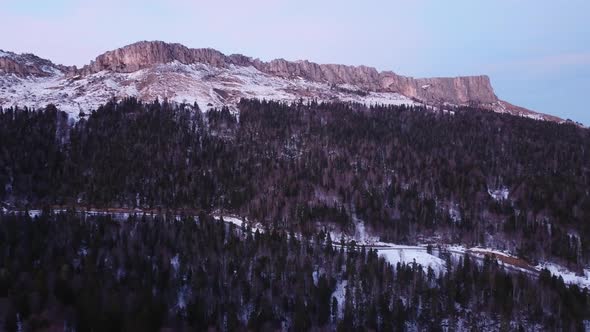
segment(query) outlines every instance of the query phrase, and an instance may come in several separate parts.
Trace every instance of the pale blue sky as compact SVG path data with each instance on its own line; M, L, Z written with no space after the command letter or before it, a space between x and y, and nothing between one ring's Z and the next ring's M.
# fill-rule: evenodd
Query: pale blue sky
M160 40L182 43L190 47L213 47L225 53L239 53L267 60L279 57L291 60L306 59L321 63L363 64L412 76L448 76L486 74L490 76L498 96L517 105L590 124L590 110L587 105L590 92L590 0L547 1L543 0L373 0L358 1L308 0L192 1L188 0L144 1L102 0L0 0L0 20L3 32L0 36L0 49L22 52L31 52L59 63L83 65L102 52L140 40Z

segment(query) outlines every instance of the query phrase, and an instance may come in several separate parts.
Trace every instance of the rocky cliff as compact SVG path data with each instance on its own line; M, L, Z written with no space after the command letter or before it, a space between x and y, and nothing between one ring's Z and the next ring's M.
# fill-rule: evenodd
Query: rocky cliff
M99 56L88 65L82 68L79 73L86 75L99 72L105 70L124 73L128 73L133 72L159 64L170 63L168 62L178 61L184 64L201 63L205 63L219 67L223 67L227 65L227 57L220 52L212 49L190 49L182 45L165 43L160 41L148 42L144 42L135 43L112 51L109 51Z
M20 77L32 76L41 77L46 77L58 73L70 71L75 69L75 67L67 67L55 64L48 60L40 58L32 54L17 54L0 50L0 74L13 74Z
M177 61L183 64L203 63L217 67L226 68L231 65L247 67L251 66L267 74L283 78L301 78L315 82L342 85L351 85L367 91L399 93L411 98L428 103L447 103L460 105L473 104L491 104L498 101L490 82L488 76L475 76L448 78L428 78L418 79L397 75L392 72L378 72L375 68L363 66L352 66L329 64L318 64L307 61L299 61L293 62L282 59L274 60L267 62L241 55L233 55L227 56L218 51L211 49L191 49L179 44L171 44L159 41L149 42L144 41L133 44L102 54L88 65L81 69L79 73L86 75L106 70L115 72L128 73L133 72L156 65Z

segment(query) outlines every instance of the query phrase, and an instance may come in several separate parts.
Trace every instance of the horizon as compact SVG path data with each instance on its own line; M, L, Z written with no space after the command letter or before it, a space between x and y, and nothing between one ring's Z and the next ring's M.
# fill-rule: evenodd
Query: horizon
M410 77L426 77L489 76L497 97L516 105L590 125L590 115L582 100L590 84L590 26L583 14L590 11L590 3L578 0L559 5L549 1L499 1L492 4L477 4L462 0L447 5L430 0L410 2L398 1L367 4L328 1L324 3L260 0L247 4L231 1L215 4L184 0L138 2L134 0L121 4L113 0L78 3L72 0L60 0L49 3L39 1L23 2L12 0L3 0L4 9L0 17L7 27L26 22L26 27L4 37L0 49L17 53L31 53L59 64L84 66L101 54L140 41L160 40L169 43L179 43L190 48L213 48L227 55L237 53L266 61L281 58L291 61L304 60L322 64L329 63L357 66L362 65ZM115 25L104 24L106 20L125 23Z

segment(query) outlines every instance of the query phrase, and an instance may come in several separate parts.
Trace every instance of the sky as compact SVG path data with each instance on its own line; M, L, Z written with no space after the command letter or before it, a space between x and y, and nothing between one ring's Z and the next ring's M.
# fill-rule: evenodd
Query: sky
M590 110L586 100L590 95L590 0L551 1L547 0L314 0L222 0L208 1L174 0L157 1L153 0L0 0L0 20L4 29L0 39L0 49L19 53L28 52L61 64L82 66L102 53L140 40L160 40L180 43L193 48L211 47L228 54L239 53L264 60L283 58L290 60L307 59L314 62L373 66L380 70L392 70L399 74L418 77L452 76L488 74L498 97L520 106L590 125Z

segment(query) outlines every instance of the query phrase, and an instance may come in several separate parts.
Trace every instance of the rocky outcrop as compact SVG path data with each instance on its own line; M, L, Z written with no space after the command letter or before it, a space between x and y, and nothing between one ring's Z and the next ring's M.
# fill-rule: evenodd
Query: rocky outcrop
M53 64L51 61L40 58L32 54L17 54L0 50L0 73L9 74L13 74L20 77L34 76L37 77L45 77L70 70L74 67L67 67Z
M83 67L80 71L81 74L86 75L106 70L127 73L133 72L159 64L178 61L184 64L203 63L221 67L227 65L227 57L220 52L212 49L191 49L179 44L170 44L158 41L153 42L140 42L107 52L99 56L87 66Z
M448 103L461 105L491 103L498 101L487 76L477 76L446 78L430 78L418 79L397 75L392 72L378 72L375 68L363 66L351 66L331 64L318 64L307 61L299 61L293 62L282 59L278 59L266 62L238 54L227 56L213 49L191 49L179 44L170 44L159 41L151 42L143 41L122 48L104 53L78 72L84 75L90 74L106 70L127 73L150 67L159 64L177 61L184 64L203 63L218 67L226 67L231 65L242 66L252 66L267 74L284 78L301 78L311 81L333 84L348 84L367 91L384 92L396 92L427 103Z
M490 104L498 101L497 97L494 93L489 77L485 76L472 76L449 78L426 78L416 79L409 77L400 76L393 73L383 73L381 79L381 85L390 91L394 91L429 103L448 103L460 105L483 104Z

